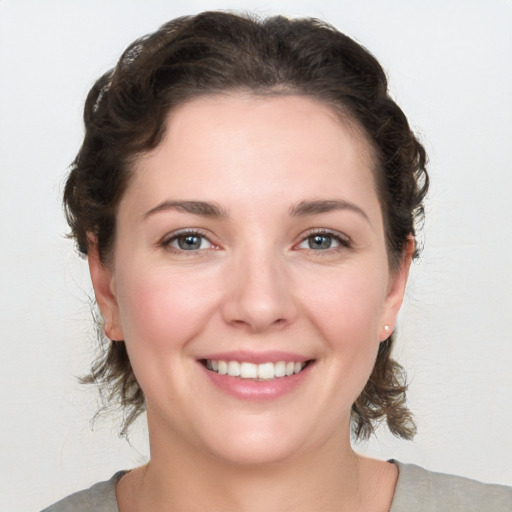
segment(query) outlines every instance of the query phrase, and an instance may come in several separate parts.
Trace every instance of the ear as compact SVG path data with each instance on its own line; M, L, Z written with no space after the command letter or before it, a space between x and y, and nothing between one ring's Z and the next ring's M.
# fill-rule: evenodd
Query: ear
M390 279L386 298L384 304L379 335L379 340L383 341L389 337L393 331L396 321L397 316L402 304L405 292L410 267L415 249L415 242L413 236L409 234L405 248L404 253L397 269L392 272Z
M114 280L114 274L111 268L104 265L101 260L99 254L96 237L88 237L88 261L91 278L97 303L104 320L104 331L106 336L113 341L122 341L124 338L120 323L119 309L115 293Z

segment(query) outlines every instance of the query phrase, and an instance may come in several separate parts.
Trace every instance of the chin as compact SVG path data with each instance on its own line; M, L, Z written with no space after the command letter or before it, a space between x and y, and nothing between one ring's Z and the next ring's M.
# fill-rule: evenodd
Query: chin
M228 445L221 447L217 446L215 451L218 458L220 458L230 465L247 467L252 466L256 467L260 466L277 465L282 462L288 461L298 455L299 447L290 442L286 439L273 439L270 441L262 436L258 439L235 439L230 441Z
M251 466L276 465L282 462L288 462L325 441L318 433L314 434L307 425L307 421L280 421L275 416L271 418L247 418L243 421L233 422L229 425L225 425L206 441L209 451L230 465Z

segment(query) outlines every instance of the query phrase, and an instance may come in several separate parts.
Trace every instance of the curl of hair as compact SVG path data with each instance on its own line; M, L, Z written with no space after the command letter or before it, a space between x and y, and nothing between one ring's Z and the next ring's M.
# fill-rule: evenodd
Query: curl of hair
M412 439L416 432L416 427L411 414L406 404L406 394L407 388L405 372L401 366L391 358L391 353L393 342L392 336L380 343L377 359L371 375L363 391L352 406L352 432L357 439L368 439L382 420L384 419L391 433L398 437L406 439Z
M154 33L137 40L124 52L115 68L102 76L92 88L87 98L84 111L85 135L81 149L71 167L64 194L64 206L71 233L82 253L87 254L89 237L94 237L102 263L108 266L115 241L117 208L130 180L137 157L156 147L162 138L168 113L178 105L202 95L240 91L261 95L295 94L307 96L327 104L346 121L360 127L373 153L375 179L384 219L390 268L396 268L401 260L408 238L415 235L415 227L423 216L423 200L428 188L425 151L410 129L406 117L389 95L385 73L375 58L364 48L331 26L315 19L289 19L279 16L262 19L223 12L206 12L194 16L178 18L167 23ZM390 337L380 348L373 372L363 392L354 405L352 415L355 436L366 437L373 431L376 423L385 418L392 432L409 439L415 431L405 401L406 388L402 368L389 356L393 341ZM117 400L128 409L124 430L144 407L144 398L134 375L123 341L107 342L108 346L93 367L89 382L97 382L109 391L106 396Z

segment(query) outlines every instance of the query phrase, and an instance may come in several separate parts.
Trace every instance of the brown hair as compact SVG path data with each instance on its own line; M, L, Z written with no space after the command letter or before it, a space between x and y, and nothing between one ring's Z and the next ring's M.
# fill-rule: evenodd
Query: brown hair
M385 225L390 266L396 268L403 255L408 237L415 234L415 224L423 215L422 202L428 187L425 151L410 129L405 116L388 94L385 73L375 58L364 48L331 26L315 19L289 19L279 16L261 20L223 12L206 12L194 16L178 18L163 25L159 30L136 41L124 52L115 68L107 72L94 84L86 100L84 118L86 131L83 144L73 164L65 187L64 202L67 219L80 251L87 255L88 235L95 235L101 260L107 266L114 245L117 207L131 177L131 164L137 156L157 146L164 134L166 117L170 110L187 100L202 95L241 89L256 94L301 94L323 101L346 119L356 124L366 136L374 153L376 181ZM392 335L380 345L374 369L364 390L352 407L353 433L360 438L367 438L384 418L396 436L411 438L416 430L405 399L406 384L402 368L390 357L393 340ZM133 373L124 342L107 340L100 328L103 350L86 382L98 382L107 392L107 400L118 400L127 412L123 432L144 408L144 397Z

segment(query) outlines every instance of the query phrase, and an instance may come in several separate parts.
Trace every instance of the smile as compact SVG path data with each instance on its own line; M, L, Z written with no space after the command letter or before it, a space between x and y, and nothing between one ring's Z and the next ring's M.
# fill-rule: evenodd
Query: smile
M204 363L207 369L222 375L227 375L233 377L238 377L242 379L252 379L269 380L277 378L286 377L300 373L306 366L307 362L280 361L276 362L267 362L258 364L247 362L216 360L207 359Z

